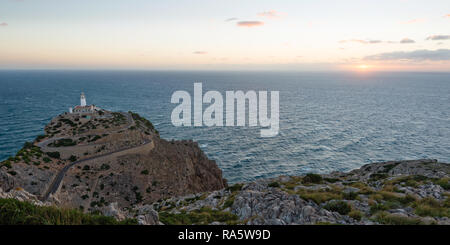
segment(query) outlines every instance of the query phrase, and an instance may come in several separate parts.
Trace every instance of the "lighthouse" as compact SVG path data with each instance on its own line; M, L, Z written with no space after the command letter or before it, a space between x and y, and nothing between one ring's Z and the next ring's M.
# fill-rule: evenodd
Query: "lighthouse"
M76 106L73 108L69 108L69 113L72 114L85 114L94 113L98 111L102 110L102 109L94 105L87 105L86 100L86 98L84 92L82 92L80 98L80 105Z
M82 107L86 106L86 99L84 93L84 92L81 93L80 102L80 106L84 106Z

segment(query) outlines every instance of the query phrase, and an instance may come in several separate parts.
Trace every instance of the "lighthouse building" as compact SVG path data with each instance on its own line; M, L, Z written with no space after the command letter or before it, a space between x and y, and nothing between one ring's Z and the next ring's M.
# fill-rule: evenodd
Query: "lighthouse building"
M69 113L80 114L84 114L93 113L102 109L99 108L94 105L87 105L86 100L84 93L81 93L80 101L80 105L76 106L73 108L69 108Z

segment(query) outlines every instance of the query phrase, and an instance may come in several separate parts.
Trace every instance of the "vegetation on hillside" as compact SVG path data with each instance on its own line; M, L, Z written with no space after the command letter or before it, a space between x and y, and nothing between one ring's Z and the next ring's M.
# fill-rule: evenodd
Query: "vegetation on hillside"
M136 113L129 111L129 112L132 116L132 117L135 121L137 127L141 127L139 126L143 125L148 129L149 129L154 132L158 134L160 133L156 130L151 122L143 117L142 117L137 113Z
M87 214L75 209L71 209L42 206L37 206L27 202L19 201L15 199L0 199L0 224L5 225L136 225L137 221L134 219L127 219L122 221L118 221L111 217L94 214Z

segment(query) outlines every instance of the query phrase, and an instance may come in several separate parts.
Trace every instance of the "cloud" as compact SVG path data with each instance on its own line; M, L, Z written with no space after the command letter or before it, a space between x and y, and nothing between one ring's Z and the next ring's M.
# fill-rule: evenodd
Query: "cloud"
M269 10L271 11L267 11L256 14L261 17L272 18L279 18L284 16L285 14L286 13L281 13L274 10Z
M350 39L348 40L342 40L338 42L341 43L345 43L354 42L364 44L375 44L382 43L382 41L380 40L368 40L354 39Z
M225 20L227 22L234 21L238 20L238 18L232 17L233 18L229 18Z
M446 61L450 60L450 49L441 49L437 50L426 50L404 51L398 51L394 52L382 53L365 57L362 59L367 60L377 61L384 60L398 60L421 61L427 61L425 60L434 61Z
M445 16L444 14L444 18L450 18L450 14L446 14Z
M203 55L208 53L209 52L203 51L194 51L193 54Z
M415 41L409 38L404 38L399 42L403 44L415 43Z
M264 25L264 22L258 21L239 21L238 23L237 21L237 26L246 27L253 27L260 26Z
M450 39L450 35L434 35L427 37L426 40L448 40Z
M342 40L338 42L341 43L346 43L353 42L365 44L367 43L367 41L358 39L351 39L347 40Z
M5 27L9 25L5 22L1 23L0 22L0 27Z

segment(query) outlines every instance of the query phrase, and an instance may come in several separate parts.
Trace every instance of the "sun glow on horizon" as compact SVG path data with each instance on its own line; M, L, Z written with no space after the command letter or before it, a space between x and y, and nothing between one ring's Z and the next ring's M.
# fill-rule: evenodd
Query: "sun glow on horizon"
M370 66L366 64L360 64L362 65L358 65L357 68L361 70L366 70L370 68Z

